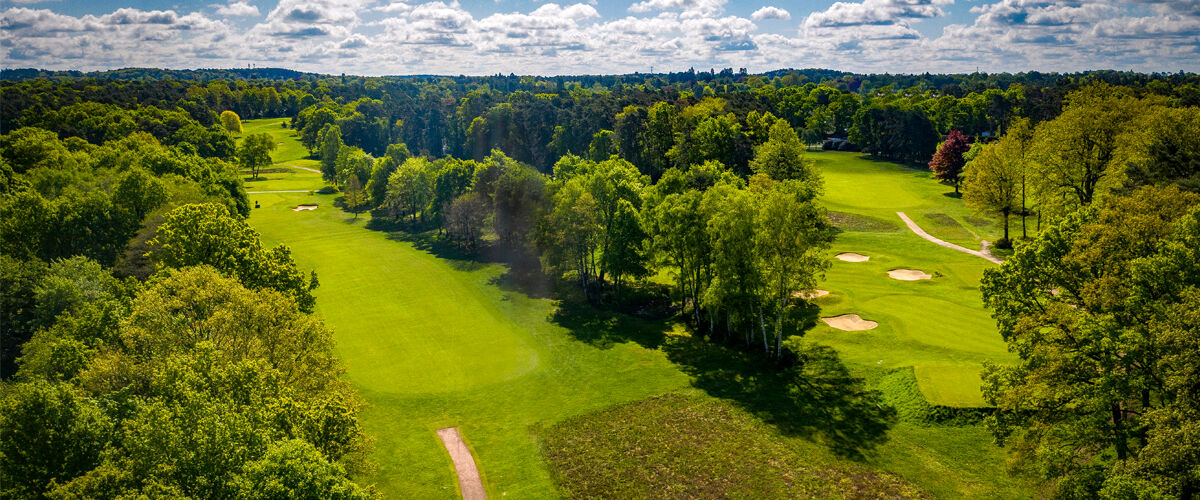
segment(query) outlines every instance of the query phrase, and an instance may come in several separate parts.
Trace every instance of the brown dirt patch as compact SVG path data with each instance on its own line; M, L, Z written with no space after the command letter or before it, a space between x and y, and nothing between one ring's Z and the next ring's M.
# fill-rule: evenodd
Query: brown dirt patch
M840 253L835 256L837 259L848 262L866 262L871 258L868 256L851 252L843 252L845 253Z
M931 279L933 276L923 271L911 269L895 269L888 271L888 274L892 279L908 281L925 280Z
M831 327L837 329L845 331L860 331L873 329L877 327L878 323L874 321L865 320L856 314L844 314L839 316L822 318L820 319Z

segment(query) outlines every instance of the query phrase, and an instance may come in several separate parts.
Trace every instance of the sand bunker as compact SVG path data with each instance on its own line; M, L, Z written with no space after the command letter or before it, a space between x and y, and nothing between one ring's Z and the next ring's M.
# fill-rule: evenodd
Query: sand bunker
M814 290L798 291L793 294L793 298L801 298L809 300L829 295L831 293L827 290L815 289Z
M315 210L319 206L315 205L300 205L292 209L294 211Z
M888 274L892 279L908 281L925 280L931 279L933 276L923 271L911 269L895 269L888 271Z
M873 329L878 326L878 322L862 319L858 314L846 314L838 316L823 318L820 319L831 327L841 330L848 331L860 331Z
M848 262L865 262L869 260L870 256L862 255L857 253L849 252L837 254L835 257L840 260Z

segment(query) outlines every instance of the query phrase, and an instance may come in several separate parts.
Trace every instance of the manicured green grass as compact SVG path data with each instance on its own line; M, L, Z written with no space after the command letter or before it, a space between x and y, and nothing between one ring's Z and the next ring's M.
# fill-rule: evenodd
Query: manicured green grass
M981 384L980 373L981 367L966 365L931 363L932 364L918 364L914 367L915 375L924 395L930 404L951 407L974 407L979 406L979 394L975 388ZM945 380L965 381L965 383L950 384L941 382Z
M388 498L453 498L456 494L455 470L435 434L436 429L456 425L475 449L490 496L555 497L557 488L529 431L533 425L550 425L566 418L685 387L688 378L670 363L663 352L633 343L617 343L602 349L580 341L564 327L547 320L556 314L554 303L496 286L506 270L498 265L440 259L386 233L364 229L366 213L353 222L351 215L332 207L335 195L263 194L254 196L262 205L249 220L268 244L287 242L300 266L319 272L318 312L333 329L348 377L371 406L362 417L365 428L376 439L374 459L381 465L372 479ZM614 327L620 323L605 321L571 323L577 334ZM300 203L318 203L321 209L294 213L290 208ZM640 327L661 331L671 325L652 323Z
M309 154L306 148L300 143L293 130L281 125L289 120L285 118L274 118L270 119L247 120L242 122L243 132L238 139L247 135L266 132L276 139L277 148L271 155L274 162L278 163L282 162L286 163L301 159L308 158Z
M970 213L958 199L947 195L954 189L933 182L928 173L893 164L868 160L851 153L812 153L822 171L826 187L821 202L838 213L834 220L849 220L834 244L833 253L854 252L872 257L865 263L834 261L821 286L832 294L817 301L823 317L853 312L880 324L875 330L846 332L820 324L808 334L809 338L836 347L849 365L874 369L917 367L922 390L932 403L953 406L982 406L978 373L984 361L1013 361L983 305L978 285L984 269L996 266L982 259L938 246L917 236L904 227L894 212L903 211L932 235L976 249L979 243L963 240L972 231L989 238L990 233L966 220ZM934 275L932 280L902 281L890 279L886 271L899 268L918 269ZM895 230L884 221L894 221L902 230Z
M458 491L453 466L434 431L456 425L474 451L490 497L545 498L572 492L576 485L559 484L538 447L546 428L584 426L611 437L623 431L602 429L625 420L606 417L605 409L682 390L699 405L676 431L702 433L705 422L725 422L706 454L737 456L741 449L765 459L777 454L780 465L743 471L746 481L757 481L782 468L809 467L782 484L798 490L755 489L755 484L739 484L732 491L797 491L832 497L855 476L877 478L889 488L901 484L888 471L938 497L1010 498L1028 496L1025 485L1004 475L1002 450L993 446L983 428L920 425L901 420L887 432L889 440L856 464L834 456L821 441L802 434L781 435L774 426L748 416L757 393L724 395L712 385L717 381L735 390L744 382L740 371L698 371L695 354L663 340L685 333L677 323L647 321L560 303L514 289L502 265L446 258L419 238L367 229L368 213L355 218L335 207L337 195L251 194L260 205L249 219L267 244L288 243L299 266L319 273L318 312L334 330L348 379L371 406L362 415L362 424L375 441L373 458L380 468L363 481L376 484L386 498L455 498ZM823 286L835 292L821 301L823 315L854 311L881 323L876 331L849 333L818 326L809 338L835 347L850 370L870 380L912 366L940 366L955 370L1007 355L979 303L977 283L987 262L922 241L901 226L893 211L905 210L933 234L946 237L920 214L943 213L960 219L966 213L956 198L923 199L943 189L917 173L840 154L814 154L827 174L827 205L854 218L853 229L838 236L837 249L873 255L867 264L836 263ZM296 170L254 182L250 191L320 189L320 174ZM884 273L897 266L923 269L940 275L929 283L892 281ZM932 387L925 392L957 395L972 382L950 373L947 390ZM291 131L264 120L247 123L295 143ZM654 451L661 467L671 467L673 451ZM870 182L851 193L834 192L833 186ZM807 416L795 425L829 425L819 417ZM285 162L307 167L316 163L296 156ZM318 210L295 212L292 206L316 203ZM886 195L895 199L898 209L877 201ZM745 412L713 394L748 406ZM582 453L618 453L600 448ZM679 444L682 454L695 440ZM685 389L692 384L707 394Z

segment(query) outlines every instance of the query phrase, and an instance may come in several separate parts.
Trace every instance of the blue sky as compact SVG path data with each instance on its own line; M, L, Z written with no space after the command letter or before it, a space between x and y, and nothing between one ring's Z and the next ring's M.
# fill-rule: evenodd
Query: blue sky
M0 0L0 48L3 67L93 70L135 66L173 68L271 66L326 73L381 74L579 74L745 67L754 72L790 67L820 67L860 72L1074 71L1092 69L1155 71L1200 71L1200 0L641 0L558 2L527 0L425 1L419 0Z

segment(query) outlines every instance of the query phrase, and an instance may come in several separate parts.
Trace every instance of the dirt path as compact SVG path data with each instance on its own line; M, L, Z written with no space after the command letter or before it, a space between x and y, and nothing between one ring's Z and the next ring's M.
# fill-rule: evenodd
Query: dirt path
M897 212L897 214L914 233L927 240L943 247L973 255L979 257L997 264L1001 264L1004 261L996 257L989 252L972 250L966 248L937 238L930 235L921 228L903 212ZM987 248L986 241L984 247Z
M279 163L274 163L271 165L281 165L287 167L308 171L317 173L321 173L321 171L316 169L311 168L285 164Z
M437 431L451 457L456 469L462 494L463 500L486 500L486 494L475 462L470 451L462 440L457 428L444 428Z

